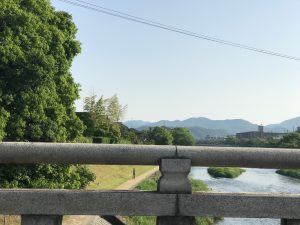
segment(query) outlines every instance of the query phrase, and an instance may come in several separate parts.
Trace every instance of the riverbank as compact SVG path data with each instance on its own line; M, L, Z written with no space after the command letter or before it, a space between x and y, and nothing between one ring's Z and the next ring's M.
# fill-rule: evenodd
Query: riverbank
M137 166L121 165L123 166L117 165L89 165L88 168L96 175L96 179L94 182L90 183L87 189L103 190L110 189L114 189L118 187L125 182L132 179L133 177L133 169L135 169L136 178L137 177L153 169L155 167L153 166Z
M291 177L296 179L300 179L300 169L279 169L281 170L277 170L276 173L284 176Z

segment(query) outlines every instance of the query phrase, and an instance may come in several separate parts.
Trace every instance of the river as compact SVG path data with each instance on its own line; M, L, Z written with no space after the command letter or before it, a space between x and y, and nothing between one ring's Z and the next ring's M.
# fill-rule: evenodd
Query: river
M276 174L275 170L269 169L246 169L246 172L237 178L233 179L221 178L216 179L209 176L207 172L207 168L193 167L190 176L195 179L199 179L203 181L211 188L215 191L220 192L277 192L296 193L300 193L300 180L295 179ZM280 225L280 220L276 219L236 218L224 218L223 221L218 223L218 225Z

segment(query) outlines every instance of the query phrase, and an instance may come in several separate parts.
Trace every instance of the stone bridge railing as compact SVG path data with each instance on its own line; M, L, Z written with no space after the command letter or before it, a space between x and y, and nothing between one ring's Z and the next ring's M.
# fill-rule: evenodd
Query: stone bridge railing
M300 225L300 194L266 193L226 193L202 192L192 193L188 177L191 166L205 166L267 168L300 168L300 150L294 149L239 148L235 147L196 147L116 145L82 144L56 144L34 143L0 143L0 163L24 164L37 163L62 164L68 163L75 164L143 165L159 165L162 175L156 192L136 191L49 190L0 189L0 214L22 215L22 225L62 225L62 215L113 215L130 216L134 215L149 216L158 216L157 225L186 225L195 223L195 216L209 216L263 218L281 218L282 224L287 225Z

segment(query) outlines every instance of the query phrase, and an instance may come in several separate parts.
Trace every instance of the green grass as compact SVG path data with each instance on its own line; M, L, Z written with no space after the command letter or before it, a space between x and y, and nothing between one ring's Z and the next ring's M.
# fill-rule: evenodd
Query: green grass
M141 190L145 190L156 191L157 187L157 183L161 175L160 172L158 172L156 173L136 186L136 189Z
M159 178L162 175L158 172L157 172L146 180L140 183L136 188L136 189L143 190L156 191L157 189L157 185ZM126 218L129 225L155 225L156 223L156 217L150 216L132 216ZM221 218L215 217L196 217L196 224L199 225L211 225L216 223L221 220ZM211 189L202 181L198 180L190 179L192 187L193 192L198 191L210 191Z
M207 169L207 171L209 174L211 176L215 178L235 178L241 175L245 170L240 168L224 167L211 167Z
M96 180L93 182L89 184L88 189L94 189L98 190L113 189L117 187L123 183L131 179L132 179L132 171L134 167L136 171L136 176L142 175L144 173L154 168L153 166L133 166L121 165L123 166L115 165L88 165L89 169L93 172L94 172L96 176Z
M281 170L277 170L276 173L281 175L290 177L298 179L300 179L300 169L279 169Z

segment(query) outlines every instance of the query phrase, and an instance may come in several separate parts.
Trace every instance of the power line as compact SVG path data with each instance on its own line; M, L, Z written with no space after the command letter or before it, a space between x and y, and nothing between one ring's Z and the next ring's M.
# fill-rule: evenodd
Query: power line
M177 33L209 41L214 42L221 44L239 48L260 53L279 57L293 60L300 61L300 58L268 50L258 48L238 43L232 42L206 35L193 32L183 29L172 26L167 25L154 21L146 19L125 13L107 8L94 4L89 3L81 0L57 0L65 3L73 5L90 10L100 13L105 14L123 19L142 24L158 28Z

